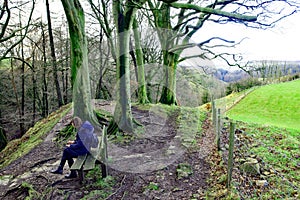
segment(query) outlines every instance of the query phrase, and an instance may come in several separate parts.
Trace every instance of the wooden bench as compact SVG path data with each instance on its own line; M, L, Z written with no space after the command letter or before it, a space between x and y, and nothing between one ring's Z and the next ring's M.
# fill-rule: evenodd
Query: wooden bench
M81 184L84 180L84 171L88 171L94 169L96 164L100 164L101 165L102 177L105 178L108 174L106 163L107 159L107 131L104 125L102 132L102 136L97 138L99 138L99 143L97 148L91 150L92 152L84 155L78 156L74 163L70 169L72 170L76 170L78 173L80 182Z

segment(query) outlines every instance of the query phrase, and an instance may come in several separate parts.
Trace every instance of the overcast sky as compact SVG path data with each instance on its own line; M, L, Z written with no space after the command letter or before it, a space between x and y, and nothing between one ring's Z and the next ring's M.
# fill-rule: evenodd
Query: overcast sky
M294 15L282 20L277 24L275 28L270 29L266 30L261 30L248 28L242 25L233 25L235 24L227 25L207 25L207 27L198 33L196 37L193 38L193 40L208 38L212 36L220 36L225 38L229 40L233 40L237 42L246 37L246 39L239 45L235 47L232 51L242 54L245 60L279 60L296 61L300 61L300 12Z
M220 36L225 38L229 40L239 41L244 38L247 38L241 44L237 46L232 50L228 50L228 52L232 51L236 53L240 53L243 55L245 62L249 60L279 60L296 61L300 61L300 13L293 14L294 15L282 20L276 26L276 27L268 30L264 30L254 29L248 28L242 25L230 24L232 25L218 25L220 26L212 25L208 25L202 28L198 32L195 37L192 38L192 41L199 42L195 40L201 39L199 41L207 39L213 36ZM52 1L50 6L52 11L62 10L62 6L60 1L56 0L57 1ZM43 9L39 10L44 12L46 11L44 5L41 5ZM215 60L217 66L218 65L221 64L216 61Z

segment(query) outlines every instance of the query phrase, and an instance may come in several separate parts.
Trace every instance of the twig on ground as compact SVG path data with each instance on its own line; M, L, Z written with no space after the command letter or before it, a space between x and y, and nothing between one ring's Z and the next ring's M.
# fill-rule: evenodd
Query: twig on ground
M122 187L126 177L126 176L125 174L120 184L120 186L115 192L108 196L105 200L107 200L119 192L119 191ZM122 198L123 198L123 197L122 196Z

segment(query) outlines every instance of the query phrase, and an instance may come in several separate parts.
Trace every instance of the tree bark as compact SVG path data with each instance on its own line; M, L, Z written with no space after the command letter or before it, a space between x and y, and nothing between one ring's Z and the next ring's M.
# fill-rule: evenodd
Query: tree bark
M171 105L175 105L177 104L176 97L176 73L178 56L170 53L166 51L164 53L164 57L165 77L165 82L162 89L162 93L159 102L164 104Z
M96 122L91 102L91 98L90 79L88 65L88 57L87 40L85 32L85 19L84 12L80 4L79 0L61 0L66 14L69 28L69 32L71 44L71 77L73 93L73 98L74 116L78 116L83 120L88 120L92 122Z
M137 72L138 90L138 102L142 104L150 103L147 96L147 93L145 77L144 64L143 57L143 53L140 41L140 33L138 29L138 24L136 18L137 17L134 17L133 26L134 37L135 45L136 62L137 66Z
M7 140L5 132L0 123L0 152L5 148L7 144Z
M35 65L35 50L33 50L32 61L32 79L33 95L33 100L32 98L33 104L33 109L32 113L33 113L32 117L32 121L31 126L33 127L35 123L36 117L36 107L37 91L36 74L34 67Z
M0 109L0 152L6 147L7 143L7 138L5 132L5 131L2 126L2 114Z
M63 101L60 86L58 76L57 64L56 59L54 43L52 28L51 21L50 11L49 4L49 0L46 0L47 16L48 26L49 36L49 40L50 44L51 54L53 69L53 76L56 90L58 105L60 108L63 104Z
M19 119L20 129L21 135L24 135L25 133L25 126L24 124L25 118L24 114L25 116L25 64L26 63L22 62L21 69L21 111ZM24 44L22 40L21 45L21 59L24 60Z
M155 27L157 28L158 38L159 38L163 54L163 63L165 76L163 77L165 78L160 99L159 102L164 104L171 105L176 105L176 70L179 56L169 51L169 49L173 48L175 43L176 38L175 31L172 31L170 8L166 3L162 3L159 9L153 5L150 0L148 2L154 16L155 20Z
M103 70L106 62L104 61L103 60L103 51L102 47L103 41L103 36L104 36L102 27L100 25L100 30L99 47L99 52L100 56L99 60L99 77L96 89L96 93L95 98L98 99L105 99L104 91L103 86Z
M136 5L131 1L127 1L124 8L122 8L122 3L118 0L113 0L113 11L114 19L117 29L117 75L119 91L117 103L114 117L114 121L119 127L122 131L129 132L133 132L133 128L131 106L130 81L129 57L130 45L130 31L132 27L134 16L136 12ZM140 2L141 5L144 1Z
M69 82L69 73L70 65L69 58L70 52L69 45L70 47L69 43L69 39L68 37L65 44L66 46L66 56L65 67L66 65L65 71L65 75L64 79L65 83L65 90L64 94L65 94L64 98L64 102L67 103L68 103L68 98ZM66 31L68 31L67 29Z
M42 44L43 62L43 72L42 76L43 78L43 86L42 103L42 116L45 117L49 114L48 94L47 76L47 66L46 49L46 38L42 22L41 23L42 40Z

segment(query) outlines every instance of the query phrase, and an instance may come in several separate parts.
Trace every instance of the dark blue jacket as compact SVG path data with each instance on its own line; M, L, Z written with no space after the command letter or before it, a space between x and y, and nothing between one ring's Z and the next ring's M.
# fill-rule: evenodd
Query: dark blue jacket
M87 121L83 123L76 135L76 139L74 144L71 144L69 148L76 152L79 155L77 156L82 155L89 153L91 149L91 147L96 148L98 145L98 139L97 135L93 133L94 129L94 127L90 124L91 123Z

